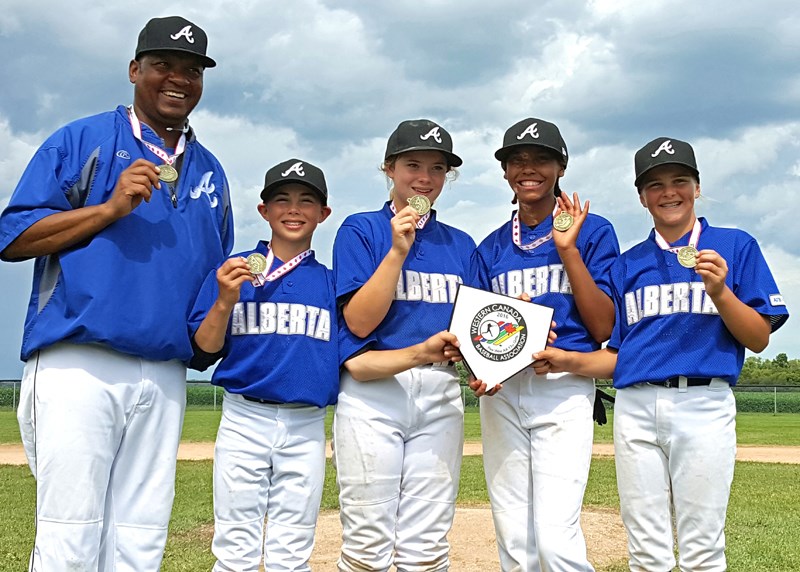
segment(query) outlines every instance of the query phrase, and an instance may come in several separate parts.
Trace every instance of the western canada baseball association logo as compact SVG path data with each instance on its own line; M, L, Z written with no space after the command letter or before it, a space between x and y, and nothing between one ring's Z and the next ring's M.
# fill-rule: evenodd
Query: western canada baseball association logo
M471 322L470 335L473 346L482 357L495 362L503 362L513 359L524 349L527 339L526 325L523 316L514 308L506 304L499 303L487 306L478 311Z

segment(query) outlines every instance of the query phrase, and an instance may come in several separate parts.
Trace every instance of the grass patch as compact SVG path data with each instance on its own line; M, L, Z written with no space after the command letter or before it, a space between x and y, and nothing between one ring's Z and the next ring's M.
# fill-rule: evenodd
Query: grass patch
M800 570L800 531L793 516L800 505L800 482L796 465L737 463L726 530L729 568L733 570L763 571ZM212 492L212 465L210 461L179 461L176 483L176 497L162 571L169 572L208 570L213 564L210 545L213 528ZM24 570L33 540L34 484L27 467L0 466L0 516L4 525L0 531L0 570ZM592 463L585 499L585 506L619 509L613 459L595 458ZM488 505L481 457L464 457L458 501L460 506ZM333 467L329 463L322 503L323 510L334 510L339 508ZM625 565L614 565L601 570L608 572L626 570Z
M737 442L742 445L769 445L800 446L800 415L790 413L773 415L764 413L754 413L740 412L737 416ZM186 413L182 437L183 442L211 442L215 440L221 414L219 409L215 410L206 408L189 408ZM19 431L15 412L8 410L0 410L0 444L20 443ZM465 441L479 442L481 438L479 410L469 406L465 411ZM608 411L609 422L603 426L595 425L594 441L598 443L613 443L613 411ZM333 408L330 407L326 416L326 433L330 439Z

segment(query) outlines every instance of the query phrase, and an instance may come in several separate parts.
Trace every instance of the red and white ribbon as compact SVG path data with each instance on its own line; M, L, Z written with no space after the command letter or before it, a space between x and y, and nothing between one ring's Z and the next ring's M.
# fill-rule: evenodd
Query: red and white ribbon
M253 284L256 288L270 282L274 281L293 270L304 259L313 254L313 250L309 249L297 255L290 260L271 272L270 271L275 258L273 251L269 247L266 258L266 267L264 272L256 275Z
M658 231L659 230L654 229L655 233L655 241L661 249L676 254L684 247L671 247L669 244ZM701 232L701 224L698 218L694 223L692 231L690 235L688 246L692 247L696 249Z
M532 250L545 243L552 238L553 234L552 230L547 234L539 238L528 244L521 244L521 233L520 226L519 211L515 211L512 221L512 240L515 245L524 251ZM557 203L551 216L554 216L558 209L558 205Z
M429 212L421 216L416 225L416 229L420 229L424 228L431 216L431 210ZM390 202L390 209L395 216L397 214L397 210L393 202Z
M179 156L184 152L186 143L186 134L182 133L177 143L174 154L170 155L163 149L153 144L142 139L142 135L141 124L136 115L133 106L128 106L129 118L134 136L140 141L154 154L167 164L172 165Z

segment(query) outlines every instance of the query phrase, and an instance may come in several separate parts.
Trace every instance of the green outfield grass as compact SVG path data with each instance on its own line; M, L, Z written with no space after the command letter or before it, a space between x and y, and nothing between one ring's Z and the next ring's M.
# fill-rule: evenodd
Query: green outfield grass
M800 446L800 415L792 413L774 415L765 413L738 413L737 418L737 431L738 443L742 445L771 445ZM206 442L215 440L221 414L219 410L199 408L190 408L186 414L182 439L191 442ZM0 444L19 443L19 433L15 414L12 410L0 411ZM478 409L470 407L465 410L465 440L474 442L480 441L480 422ZM609 411L609 423L603 426L595 426L595 443L612 443L613 412ZM332 414L331 407L326 418L326 429L329 436Z
M800 483L797 466L748 463L737 463L727 525L729 569L768 572L800 570L800 531L794 515L800 505ZM175 501L163 571L168 572L209 570L213 563L209 545L213 527L211 461L187 461L179 463ZM4 524L0 531L0 571L24 569L33 538L34 482L26 467L0 466L0 518ZM585 506L618 509L613 459L597 458L593 460L585 498ZM481 457L466 457L463 464L459 506L488 505L488 500L484 481ZM322 505L323 510L334 510L338 507L334 469L329 465ZM623 562L597 572L614 572L626 569Z

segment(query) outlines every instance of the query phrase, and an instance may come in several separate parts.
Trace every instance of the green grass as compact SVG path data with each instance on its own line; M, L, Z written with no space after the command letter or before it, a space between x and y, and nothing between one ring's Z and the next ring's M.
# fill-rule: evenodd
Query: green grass
M771 445L800 446L800 415L791 413L774 415L763 413L738 413L737 418L737 440L740 445ZM182 440L192 442L210 442L215 440L221 414L220 410L201 408L189 408L186 413ZM20 443L20 438L15 413L9 410L2 410L0 414L0 444ZM477 408L468 407L465 412L465 441L479 442L481 438L479 413ZM603 426L595 426L595 443L612 443L613 412L608 411L609 423ZM332 418L332 407L326 417L326 430L329 437Z
M737 463L726 528L729 569L765 572L800 570L800 531L794 515L800 505L800 483L797 466L749 463ZM164 572L207 570L214 564L209 548L213 527L211 461L179 461L176 489L176 497L163 568ZM0 571L24 569L33 538L34 482L26 467L0 466L0 518L4 524L0 531ZM613 458L593 459L585 500L586 506L618 510ZM461 487L458 500L460 506L486 505L488 501L484 479L481 457L465 457L462 469ZM338 506L334 470L329 464L322 504L323 510L335 510ZM603 569L602 572L616 572L626 569L623 562Z

